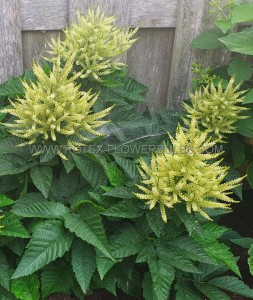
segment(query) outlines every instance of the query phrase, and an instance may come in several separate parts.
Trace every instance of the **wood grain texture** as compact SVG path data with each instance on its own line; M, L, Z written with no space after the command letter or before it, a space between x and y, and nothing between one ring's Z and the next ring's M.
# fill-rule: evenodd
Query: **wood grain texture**
M22 36L23 38L23 56L24 68L26 69L30 69L32 65L33 60L39 61L43 60L42 56L47 56L47 53L44 51L49 49L48 48L47 41L50 41L52 37L57 38L60 32L61 31L49 31L45 32L41 31L29 31L27 32L23 32Z
M131 2L130 23L132 27L136 27L141 22L141 27L145 28L150 27L148 28L161 27L175 27L177 19L178 0L134 0Z
M189 98L189 92L191 89L193 74L191 70L191 65L196 62L205 66L213 66L218 64L222 64L229 60L229 55L227 51L221 50L198 50L190 47L191 41L195 37L201 32L213 26L213 22L208 23L205 19L208 13L208 0L200 0L196 1L188 0L179 0L178 15L178 20L177 20L175 37L170 76L167 100L167 106L171 109L181 109L181 101Z
M102 0L104 1L98 0L69 0L70 1L69 14L70 20L75 19L76 17L76 12L79 8L85 15L86 11L87 13L88 7L94 7L96 8L100 3L100 5L104 11L105 11L110 15L115 15L118 17L117 22L119 25L127 27L129 26L129 17L131 0Z
M127 62L129 70L129 74L150 88L146 98L150 101L149 108L152 112L166 106L167 93L168 89L169 75L173 45L174 37L174 28L163 28L159 29L140 29L138 34L140 38L139 40L128 52Z
M68 22L68 0L20 0L21 6L21 10L22 30L56 30L64 28Z
M88 5L96 6L98 3L110 13L118 15L118 23L124 26L129 25L135 27L140 23L143 28L175 27L177 18L177 0L101 0L38 0L20 0L21 9L22 29L27 31L36 30L59 30L64 28L68 23L68 16L71 20L75 17L76 9L80 8L84 13L87 9Z
M9 76L16 76L20 75L23 71L22 48L21 26L21 22L19 4L19 0L11 0L13 1L5 0L0 0L0 8L1 6L0 15L0 39L1 43L0 50L0 83L4 82Z

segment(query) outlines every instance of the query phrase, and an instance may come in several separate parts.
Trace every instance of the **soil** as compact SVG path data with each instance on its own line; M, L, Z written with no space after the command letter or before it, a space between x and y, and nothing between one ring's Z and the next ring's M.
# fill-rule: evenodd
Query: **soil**
M244 191L244 195L243 200L240 204L233 205L233 213L223 216L220 222L220 224L231 228L236 231L242 236L249 237L253 237L253 190L249 191ZM247 262L248 256L247 250L242 248L235 245L231 247L234 255L240 257L238 264L241 272L243 281L251 287L253 288L253 276L250 274ZM92 295L85 298L85 300L139 300L119 293L117 298L112 295L105 290L99 290ZM47 300L75 300L77 299L61 294L51 296ZM231 300L243 300L250 299L245 297L236 295L229 294Z

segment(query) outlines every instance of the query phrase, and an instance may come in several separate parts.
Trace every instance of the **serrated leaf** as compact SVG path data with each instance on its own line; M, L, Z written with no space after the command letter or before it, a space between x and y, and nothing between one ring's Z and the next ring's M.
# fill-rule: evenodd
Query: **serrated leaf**
M175 271L173 267L168 263L162 260L150 260L149 263L149 269L151 274L153 285L153 291L156 298L160 300L165 300L169 299L170 292L171 286L172 285L175 278Z
M223 292L218 288L208 283L202 282L201 283L195 282L195 286L210 300L218 300L216 299L223 300L230 300L230 297Z
M232 24L230 19L227 20L223 19L218 19L215 21L215 25L225 34L233 27L233 24Z
M39 300L40 298L40 293L39 291L40 283L37 275L33 274L31 275L26 277L18 278L14 280L13 280L11 288L12 293L18 298L16 299L25 300Z
M10 278L13 271L11 269L9 265L3 252L0 249L0 285L2 285L8 292L10 289Z
M235 244L247 249L249 249L253 243L253 238L247 237L243 237L241 238L231 239L231 242L235 243Z
M86 204L79 208L79 213L81 210L81 215L67 214L64 216L65 226L67 228L72 232L78 237L84 241L94 246L95 247L108 257L112 259L110 251L110 247L107 240L105 233L103 224L100 216L97 210L93 206Z
M233 293L247 297L253 298L253 289L250 288L239 279L237 277L229 276L225 276L217 278L216 278L209 281L209 283L221 289L229 291Z
M6 97L15 98L15 97L24 95L24 90L20 76L19 78L13 78L9 79L6 83L0 85L0 97Z
M191 45L193 48L202 49L216 49L224 46L223 45L218 39L219 38L225 35L223 33L220 29L214 28L216 29L210 29L201 33L195 38L193 40L191 44Z
M187 213L186 209L183 207L179 206L175 208L177 214L182 223L184 224L187 230L188 231L190 236L194 233L192 232L196 232L200 234L201 234L201 229L199 224L197 220L191 214Z
M137 204L139 203L135 200L127 199L129 200L125 200L118 202L119 203L113 205L102 213L103 215L111 217L126 218L132 219L137 218L142 216L144 212Z
M41 286L43 299L45 299L52 294L58 292L67 293L69 290L72 284L73 280L73 273L70 266L67 265L54 263L55 264L50 264L47 268L42 270L41 277Z
M113 164L108 164L106 168L105 167L105 172L108 178L111 185L115 187L117 187L121 186L125 183L126 179L126 178L122 172L122 171L118 169L118 167Z
M0 207L4 207L9 206L15 203L15 201L14 201L5 195L1 194L0 197Z
M176 286L175 284L176 294L176 300L201 300L202 298L200 294L192 284L193 283L185 281L181 280L183 281L177 281Z
M99 274L101 280L103 280L103 279L108 272L117 262L112 260L105 256L99 251L97 249L96 254L97 252L96 261L97 270Z
M42 198L43 199L33 199L33 194L28 194L22 198L21 199L16 201L14 207L13 205L12 212L16 215L26 218L44 218L48 219L52 218L59 219L57 218L62 219L64 215L68 213L69 209L61 203L49 201Z
M197 269L197 267L188 259L184 256L175 251L173 248L166 245L162 245L158 248L157 252L158 251L157 253L160 259L170 264L174 267L185 272L196 273L196 274L201 273L201 271Z
M0 172L0 176L17 174L21 173L27 170L32 167L37 163L35 162L30 162L28 163L26 159L16 154L15 155L11 154L1 154L0 157L0 166L1 164Z
M75 161L77 167L80 171L85 180L91 185L94 190L98 189L99 187L107 184L107 178L103 169L99 164L90 158L86 156L76 155L77 154L72 154L73 158Z
M106 192L104 195L107 196L118 198L124 198L131 199L135 196L132 193L131 189L126 187L115 187L117 188L113 188Z
M130 227L125 229L120 233L115 235L111 237L112 249L113 257L118 258L122 258L134 255L138 253L145 245L145 238L142 236L140 234L134 227Z
M190 258L192 260L209 264L211 264L215 263L208 255L201 246L196 243L193 239L187 236L182 236L178 238L177 238L171 242L170 241L170 245L172 245L178 248L183 252L185 256Z
M1 225L4 226L1 230L0 232L0 236L4 235L5 236L14 237L25 238L29 238L30 236L29 234L17 216L10 212L6 212L1 222Z
M113 156L118 165L121 167L129 178L135 181L137 180L139 176L136 166L132 160L118 156L114 154Z
M151 274L148 272L147 271L144 275L144 278L142 282L143 294L144 299L147 300L154 300L153 293L153 284Z
M90 282L94 272L96 268L96 257L95 250L89 245L80 240L76 240L73 245L72 248L72 257L71 261L73 270L75 274L75 276L84 294L85 293L86 294L89 288Z
M33 166L35 167L31 168L30 173L32 180L34 184L38 189L45 197L46 198L48 197L50 189L52 184L53 176L52 168L49 166Z
M43 267L49 263L64 255L69 249L73 240L73 236L65 231L62 222L57 220L50 220L38 225L34 231L32 238L28 245L26 250L15 272L11 278L17 278L29 275L35 272Z
M153 210L146 212L146 219L149 226L151 230L155 233L157 237L160 237L160 235L165 226L165 224L161 217L161 214L159 209L153 209Z
M248 260L249 268L251 275L253 275L253 242L248 252L249 256Z

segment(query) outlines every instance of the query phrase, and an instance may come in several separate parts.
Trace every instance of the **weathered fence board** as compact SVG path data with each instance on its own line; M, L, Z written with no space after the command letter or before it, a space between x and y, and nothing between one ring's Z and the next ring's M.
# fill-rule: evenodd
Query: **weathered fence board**
M22 30L26 31L33 30L59 30L64 28L68 22L68 9L69 5L68 0L21 0L20 5L22 25Z
M5 1L7 0L0 0L0 44L0 83L5 81L9 76L16 76L21 74L23 70L22 42L21 31L21 24L19 4L19 0Z
M204 21L209 0L78 0L0 0L0 82L4 81L10 75L19 75L23 69L23 62L25 68L30 68L33 59L41 59L41 55L45 55L46 41L51 39L51 34L55 37L75 18L77 9L86 12L89 5L94 6L100 5L110 14L117 15L119 24L128 28L140 25L139 35L140 39L122 60L128 64L129 73L148 86L149 90L147 97L150 102L149 106L152 111L166 106L175 109L179 109L181 100L187 98L192 79L191 64L196 61L201 62L206 66L225 61L227 58L222 51L196 51L190 48L190 42L198 33L206 27Z
M150 102L149 105L149 109L153 111L166 106L167 92L171 60L171 55L173 46L174 34L174 28L162 28L160 29L140 29L138 35L140 38L138 42L128 51L127 63L129 67L129 74L147 86L148 86L149 90L147 97Z

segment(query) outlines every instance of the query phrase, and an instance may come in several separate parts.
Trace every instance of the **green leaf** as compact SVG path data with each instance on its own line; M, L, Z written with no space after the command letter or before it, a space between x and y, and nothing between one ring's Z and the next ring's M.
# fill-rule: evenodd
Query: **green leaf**
M32 167L37 163L35 162L27 162L26 159L16 154L15 155L11 154L1 154L0 157L0 166L1 164L0 172L0 176L16 174L21 173L27 170Z
M32 180L34 184L38 189L45 197L46 198L48 197L52 182L53 178L53 176L52 167L48 166L34 166L30 171L30 173Z
M106 237L102 220L97 210L91 204L90 206L88 203L79 208L80 215L68 214L64 216L65 223L65 227L69 229L71 232L75 233L76 236L80 238L84 241L94 246L95 247L108 257L112 259L110 251L110 247Z
M62 204L57 202L48 201L44 199L40 199L36 198L36 194L30 193L32 194L28 194L19 200L16 201L14 207L13 205L12 212L16 215L26 218L44 218L49 219L51 218L60 219L64 218L62 217L69 212L68 208Z
M245 99L245 103L248 104L253 103L253 89L250 89L248 93L246 95Z
M230 19L227 20L223 19L217 19L215 22L215 24L225 35L229 29L230 30L233 26L233 24L232 24Z
M0 285L0 300L17 300L17 298L12 295L14 294L12 294Z
M235 82L236 84L241 82L242 81L246 81L250 79L253 73L253 68L252 68L250 63L246 61L239 58L234 58L229 64L228 70L228 74L232 77L233 76L235 76Z
M198 243L195 242L191 237L187 236L181 236L170 242L170 245L172 245L180 249L185 256L190 258L192 260L209 264L213 264L215 263Z
M230 51L248 55L253 55L253 31L243 31L236 33L232 33L224 37L219 38L218 40L224 44Z
M248 260L249 268L251 275L253 275L253 242L248 252L249 256Z
M45 299L52 294L58 292L67 293L69 290L72 284L73 280L73 273L70 266L58 263L53 263L55 264L50 264L47 268L42 270L41 277L41 286L43 299Z
M172 285L175 278L175 271L173 267L168 263L162 260L150 260L149 263L149 269L151 274L153 285L153 291L156 298L160 300L165 300L169 299L170 291Z
M126 178L122 172L115 165L111 163L110 165L109 163L105 169L105 172L108 178L111 185L117 187L121 186L125 183L126 179Z
M241 5L237 5L232 9L231 16L231 20L233 24L238 23L245 22L249 22L253 21L253 5L247 5L239 4Z
M201 229L199 224L197 220L190 214L186 211L185 207L181 206L177 206L175 209L178 216L181 221L185 226L187 230L188 231L190 236L195 232L201 233Z
M134 227L130 227L125 229L119 234L112 236L111 241L113 249L113 256L116 258L122 258L134 255L138 253L145 245L145 238L142 236L140 234Z
M181 281L178 280L175 286L176 292L176 300L201 300L202 298L200 294L193 285L189 282L181 280Z
M103 215L111 217L124 218L132 219L137 218L142 216L144 212L137 204L138 204L138 200L127 199L129 200L125 200L118 202L119 203L113 205L102 213Z
M236 129L237 127L237 133L241 134L242 136L249 137L253 137L253 121L252 123L253 114L252 112L248 112L247 114L248 118L239 120L235 124Z
M115 187L117 188L113 188L106 192L104 195L107 196L118 198L124 198L131 199L135 196L132 193L131 188L123 187Z
M183 255L179 254L179 252L174 250L173 248L168 246L169 245L162 245L158 248L157 252L159 257L167 263L171 264L174 267L185 272L196 273L196 274L201 273L193 263Z
M224 36L223 32L219 29L215 28L216 29L210 29L201 33L195 38L193 40L191 44L191 45L193 48L202 49L216 49L224 46L223 45L223 44L217 39Z
M0 285L2 285L8 292L10 289L10 278L13 271L11 269L3 252L0 249ZM0 298L1 300L1 296Z
M81 155L72 154L73 157L75 161L77 167L80 171L85 180L90 183L93 189L98 189L99 187L107 184L107 178L102 167L96 162L90 158L85 156Z
M16 299L27 300L38 300L40 299L40 295L39 291L40 283L37 275L33 274L32 275L25 277L20 278L13 280L11 288L12 293L18 298Z
M12 213L11 212L7 212L1 221L1 225L5 226L2 228L0 232L0 236L18 237L21 238L29 238L30 236L29 234L23 225L20 221L19 218Z
M113 156L118 165L121 167L129 178L135 181L137 180L139 176L136 166L132 160L121 157L114 154Z
M9 206L15 203L15 201L14 201L5 195L1 194L0 195L0 207L4 207Z
M253 238L246 237L242 237L242 238L231 239L231 242L235 243L235 244L247 249L249 249L253 243Z
M94 249L89 245L80 240L76 240L73 244L72 251L72 259L71 261L73 270L75 274L77 281L79 284L84 294L85 293L86 294L89 288L90 282L95 271L96 267L96 256Z
M202 283L194 282L195 286L210 300L218 300L216 299L223 300L230 300L230 297L223 292L218 288L214 286L209 283L201 282Z
M234 168L237 168L241 166L245 159L245 144L238 139L233 140L233 141L231 145L231 150L234 162Z
M146 213L146 219L148 224L150 228L156 235L159 239L161 233L165 226L165 224L161 217L160 209L154 209L147 212Z
M154 300L153 293L153 284L151 274L148 272L147 271L144 275L144 278L142 284L143 292L143 296L145 300Z
M62 222L57 220L50 220L38 225L34 231L32 238L28 245L26 250L12 278L17 278L29 275L35 272L43 267L49 263L64 255L70 248L73 238L70 234L65 231Z
M251 187L253 188L253 162L252 162L248 165L247 170L247 179Z
M99 274L101 280L103 280L103 279L108 272L116 263L116 261L114 261L105 256L99 251L97 250L96 262L97 270Z
M253 289L250 288L239 279L237 277L229 276L225 276L217 278L216 278L209 281L209 283L210 283L215 286L224 290L230 291L230 292L247 297L253 298Z
M23 96L24 94L24 89L22 83L21 78L11 78L5 83L1 85L0 86L0 97L4 97L15 98L18 96Z

